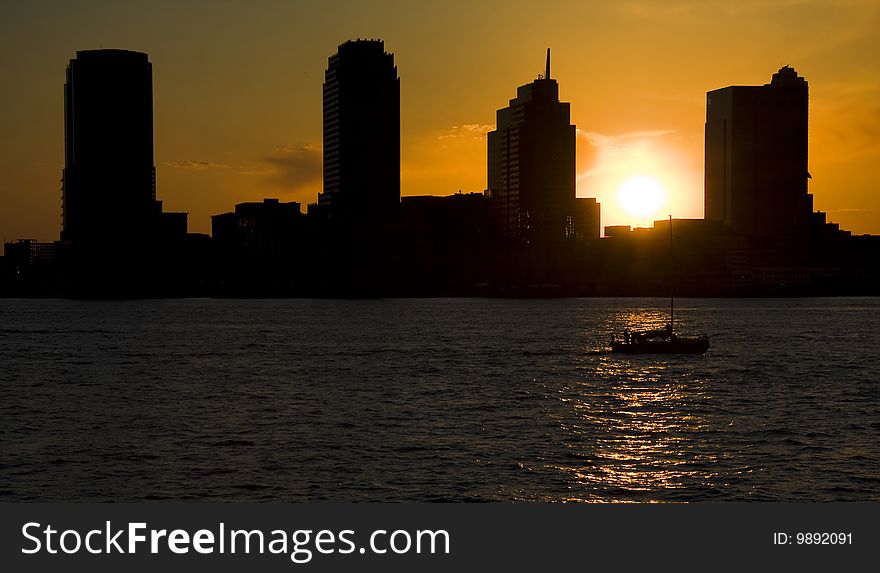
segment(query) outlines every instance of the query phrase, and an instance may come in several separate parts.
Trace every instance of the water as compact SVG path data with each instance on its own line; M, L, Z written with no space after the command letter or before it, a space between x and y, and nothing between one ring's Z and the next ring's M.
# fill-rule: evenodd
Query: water
M707 356L627 357L605 353L606 340L626 326L661 326L666 320L666 301L654 299L493 300L468 299L344 301L300 300L178 300L107 302L0 300L0 501L28 500L441 501L779 501L880 500L880 299L677 300L676 317L685 333L715 333Z

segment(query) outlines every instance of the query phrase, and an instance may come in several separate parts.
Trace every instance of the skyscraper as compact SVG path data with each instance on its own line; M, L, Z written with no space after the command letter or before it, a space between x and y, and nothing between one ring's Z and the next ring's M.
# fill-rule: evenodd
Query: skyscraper
M153 148L152 69L146 53L108 49L80 51L68 65L64 92L65 120L65 164L63 173L62 240L84 243L142 239L156 222L162 206L156 202Z
M330 57L323 86L323 191L319 196L319 205L327 209L332 218L371 218L395 212L400 200L400 86L393 54L384 51L384 43L380 40L355 40L340 45L337 53Z
M705 132L705 219L718 221L749 234L771 234L808 220L813 204L807 188L808 170L808 84L793 68L785 66L773 75L770 83L762 86L732 86L708 92Z
M574 235L575 169L575 126L570 124L570 103L559 102L557 81L550 78L550 52L548 48L545 74L534 81L517 89L517 97L509 102L509 106L497 111L496 129L488 134L488 187L494 219L502 236L509 238L518 238L527 243L557 241Z

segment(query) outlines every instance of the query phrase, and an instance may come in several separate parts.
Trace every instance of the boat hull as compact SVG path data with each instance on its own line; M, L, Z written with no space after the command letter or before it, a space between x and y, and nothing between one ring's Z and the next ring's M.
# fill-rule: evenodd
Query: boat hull
M704 354L708 349L709 345L709 341L708 337L697 337L695 338L677 338L673 340L650 340L639 343L629 344L621 342L611 342L611 351L615 353L632 354Z

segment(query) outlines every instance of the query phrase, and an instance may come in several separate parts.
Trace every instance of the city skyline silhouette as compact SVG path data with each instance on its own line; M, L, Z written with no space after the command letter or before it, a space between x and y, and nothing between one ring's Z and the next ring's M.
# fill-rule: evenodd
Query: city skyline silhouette
M576 127L570 122L570 103L559 101L559 84L551 75L551 50L547 48L545 70L497 112L497 126L487 137L487 191L479 193L401 198L399 183L400 141L400 81L393 56L379 39L343 42L328 60L324 84L324 190L303 214L300 203L267 198L260 203L239 203L233 212L212 216L213 235L187 232L187 213L164 213L157 197L154 160L152 65L147 54L116 49L78 51L68 66L64 104L65 166L62 179L62 232L55 245L24 239L5 244L2 291L7 294L106 298L157 296L558 296L657 294L672 272L661 253L663 223L642 230L623 225L600 227L602 203L576 195ZM809 83L792 68L784 65L764 86L733 86L708 92L706 103L705 217L679 220L684 232L676 250L676 281L686 296L877 294L880 283L880 236L854 236L816 210L808 187ZM643 208L658 182L641 175L630 199L633 208ZM672 237L673 216L666 227Z
M877 147L870 137L876 96L868 29L878 16L873 3L836 4L819 2L803 8L763 3L708 3L702 6L558 2L539 12L525 5L499 16L492 3L468 8L475 15L494 14L490 30L451 36L437 28L450 18L427 5L410 10L405 20L381 2L368 11L357 5L334 11L304 3L298 8L217 6L206 12L190 6L100 6L87 2L76 7L49 1L41 11L24 4L10 6L4 22L3 46L20 57L2 61L4 76L18 78L0 108L6 135L0 159L0 229L6 240L28 236L45 242L57 236L59 172L63 160L58 62L68 61L77 50L118 47L148 53L155 63L155 123L157 183L167 211L188 212L191 231L209 233L210 217L238 203L272 197L307 205L321 189L321 83L327 56L346 38L382 37L401 67L401 194L405 196L480 192L485 189L485 134L494 125L494 112L510 99L509 86L525 84L543 70L543 51L553 47L555 75L562 79L561 99L572 103L571 123L578 127L577 196L598 198L603 205L601 226L650 223L669 214L683 218L702 217L704 92L732 84L761 85L769 72L790 63L811 81L811 187L818 209L854 233L877 233L875 196L867 174ZM654 217L641 217L624 212L617 195L627 178L648 174L665 187L668 198ZM515 43L500 41L506 30L528 30ZM479 16L453 29L473 31ZM201 40L207 28L224 42ZM539 32L538 22L553 33L552 41Z

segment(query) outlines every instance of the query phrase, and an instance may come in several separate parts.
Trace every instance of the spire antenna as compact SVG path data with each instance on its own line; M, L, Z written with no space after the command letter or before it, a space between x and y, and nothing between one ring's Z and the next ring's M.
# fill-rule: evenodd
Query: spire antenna
M545 79L550 79L550 48L547 48L546 65L545 75Z

